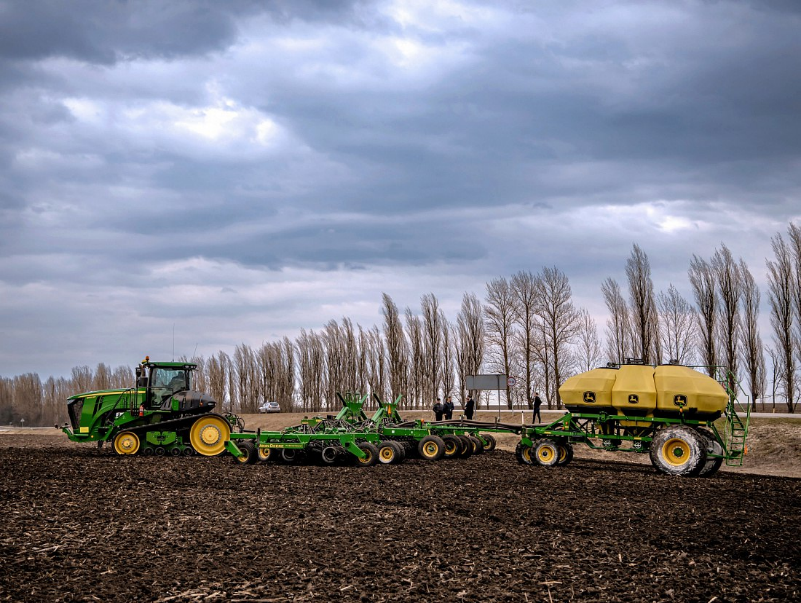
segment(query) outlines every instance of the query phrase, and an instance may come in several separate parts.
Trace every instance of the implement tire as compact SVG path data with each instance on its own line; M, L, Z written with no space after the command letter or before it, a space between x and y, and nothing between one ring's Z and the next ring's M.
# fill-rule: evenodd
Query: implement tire
M548 439L543 439L535 442L533 449L533 457L536 463L544 467L553 467L558 463L560 456L559 447L555 441Z
M497 444L496 440L492 435L488 434L480 434L480 438L484 441L484 448L485 452L490 452L495 450Z
M522 464L530 466L535 464L533 453L533 448L525 445L521 443L518 443L515 450L515 456L518 462Z
M574 454L573 446L568 442L557 442L558 452L559 452L558 459L556 463L557 466L563 466L569 464L573 458Z
M711 454L722 455L724 451L722 447L715 437L712 431L704 428L695 428L706 441L706 447L707 455ZM716 473L722 465L724 460L723 456L713 457L707 456L707 459L700 471L698 473L698 477L710 477Z
M257 455L255 447L253 443L248 441L241 442L236 444L242 453L242 456L238 457L234 457L235 463L243 465L256 463Z
M378 462L379 458L378 448L373 444L369 442L364 442L359 444L359 448L367 455L363 458L356 457L356 465L362 467L368 467L373 466Z
M462 442L457 436L449 434L441 436L445 446L444 458L451 459L459 458L462 448Z
M267 461L275 458L274 453L274 449L266 447L258 447L257 450L257 457L260 462L267 462Z
M695 476L703 469L707 459L707 439L690 427L682 425L665 427L659 430L651 442L650 455L653 466L659 471L667 475L688 476Z
M445 452L445 444L442 439L437 436L429 435L420 440L418 447L418 451L422 459L432 461L440 460L443 456Z
M459 456L461 458L467 458L473 454L473 447L471 442L468 436L464 435L455 436L461 441L461 450Z

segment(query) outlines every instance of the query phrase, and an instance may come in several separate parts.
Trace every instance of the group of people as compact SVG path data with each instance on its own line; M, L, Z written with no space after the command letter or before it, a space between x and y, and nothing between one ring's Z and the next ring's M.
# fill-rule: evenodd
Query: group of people
M451 396L448 396L444 404L438 396L432 408L436 421L447 420L451 420L453 413L455 407ZM542 418L540 413L540 409L542 402L538 392L535 392L532 402L533 410L532 423L542 422ZM475 410L475 402L472 397L473 396L469 394L464 406L464 412L466 420L472 420Z

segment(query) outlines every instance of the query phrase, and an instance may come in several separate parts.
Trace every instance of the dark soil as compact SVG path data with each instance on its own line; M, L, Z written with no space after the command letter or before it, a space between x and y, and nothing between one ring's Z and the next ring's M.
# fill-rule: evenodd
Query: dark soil
M666 477L646 466L586 460L554 469L519 466L511 453L499 451L463 460L432 462L410 460L401 465L370 468L268 465L235 466L229 458L122 458L65 442L64 436L3 436L0 440L0 513L4 530L0 538L0 600L19 601L411 601L788 601L801 599L800 480L721 473L708 480Z

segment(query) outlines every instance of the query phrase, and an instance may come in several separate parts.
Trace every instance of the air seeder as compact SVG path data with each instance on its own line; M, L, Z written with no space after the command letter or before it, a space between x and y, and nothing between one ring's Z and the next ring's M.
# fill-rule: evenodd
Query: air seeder
M713 367L714 379L689 367L674 365L651 366L630 360L629 364L612 365L582 373L566 380L559 392L569 412L548 425L525 427L516 450L517 460L523 464L550 466L565 465L573 458L573 443L582 443L592 448L624 452L649 453L653 466L664 474L703 477L713 475L725 461L729 465L742 465L750 415L750 404L739 402L736 395L739 385L732 374L721 367Z
M217 402L207 394L192 390L191 378L196 367L194 363L176 362L151 362L147 356L136 369L136 385L130 388L88 392L75 395L69 398L67 406L70 423L62 428L70 440L78 442L97 442L100 447L106 442L112 442L116 452L121 455L133 455L139 453L147 455L190 455L196 453L206 456L212 456L222 453L233 428L242 428L241 421L234 415L222 416L213 412Z

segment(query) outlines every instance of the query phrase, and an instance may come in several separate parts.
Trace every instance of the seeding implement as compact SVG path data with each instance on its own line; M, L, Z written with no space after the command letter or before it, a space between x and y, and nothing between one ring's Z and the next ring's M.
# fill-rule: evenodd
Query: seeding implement
M712 475L723 465L741 465L747 449L745 445L750 415L750 404L739 402L736 393L740 387L733 375L720 367L714 367L715 378L709 377L689 367L673 365L648 366L638 362L595 369L567 379L559 392L569 412L546 426L525 427L515 453L519 462L530 465L555 466L568 464L573 456L573 443L582 443L596 449L625 452L649 453L653 466L664 474L703 477Z
M510 431L509 426L453 421L449 422L403 421L397 410L400 397L393 403L386 403L375 395L379 408L369 419L363 409L367 396L348 393L338 395L343 405L338 415L305 419L300 425L277 431L263 431L232 433L225 448L242 464L278 458L284 462L292 463L310 460L327 464L354 462L365 467L378 463L389 464L402 462L407 455L414 454L425 460L464 457L495 449L495 439L489 434L479 431ZM519 432L519 427L510 428Z
M223 416L212 412L217 404L210 395L191 390L191 376L197 365L192 363L174 362L151 362L148 356L136 369L136 386L131 388L88 392L70 397L67 404L70 425L65 424L62 429L73 442L97 442L100 447L106 442L112 442L116 452L121 455L143 454L148 455L190 455L196 453L206 456L212 456L222 453L233 429L242 429L242 422L234 415Z

